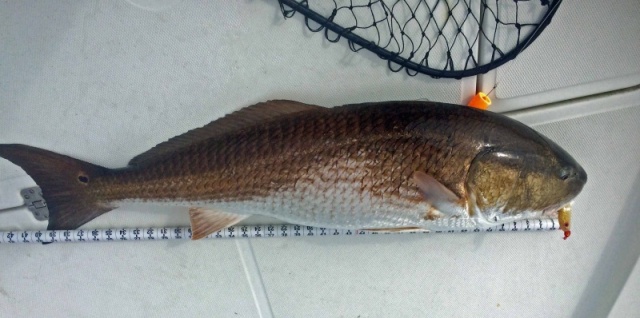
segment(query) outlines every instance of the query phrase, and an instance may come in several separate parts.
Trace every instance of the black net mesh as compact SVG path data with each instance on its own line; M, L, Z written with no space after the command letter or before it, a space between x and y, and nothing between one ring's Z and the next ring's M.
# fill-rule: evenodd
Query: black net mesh
M389 68L396 72L405 69L410 76L421 73L436 77L460 78L484 73L514 58L536 39L549 22L562 0L279 0L283 14L288 18L298 12L304 15L307 27L314 32L325 31L325 37L332 42L337 42L343 37L347 39L351 50L358 51L364 48L389 61Z

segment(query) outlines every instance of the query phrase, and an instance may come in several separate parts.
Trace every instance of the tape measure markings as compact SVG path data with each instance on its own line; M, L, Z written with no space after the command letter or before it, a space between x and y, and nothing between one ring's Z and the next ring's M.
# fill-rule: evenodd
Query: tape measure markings
M86 242L115 241L146 241L191 239L191 227L166 227L160 228L152 227L148 228L96 229L54 230L10 231L0 232L0 243L14 244L19 243ZM404 232L384 232L360 230L346 230L290 224L272 224L270 225L243 225L227 227L206 237L210 239L237 238L301 237L326 236L351 236L374 235L403 234L431 233L425 230L420 230ZM456 229L432 231L434 233L463 233L535 231L558 230L556 220L549 218L547 219L525 219L488 228Z

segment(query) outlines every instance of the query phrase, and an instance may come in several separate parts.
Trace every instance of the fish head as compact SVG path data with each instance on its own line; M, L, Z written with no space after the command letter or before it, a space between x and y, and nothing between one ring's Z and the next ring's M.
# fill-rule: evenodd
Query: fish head
M504 216L511 216L523 213L540 213L544 215L555 215L559 209L569 204L581 191L587 180L587 175L584 169L563 149L555 143L547 138L523 125L529 132L517 134L509 134L505 132L481 150L471 163L467 179L467 190L471 199L472 207L490 220L497 220Z

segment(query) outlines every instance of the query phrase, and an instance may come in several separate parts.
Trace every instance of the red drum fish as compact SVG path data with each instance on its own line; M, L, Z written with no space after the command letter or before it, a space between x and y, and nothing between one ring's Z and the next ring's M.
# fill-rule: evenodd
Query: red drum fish
M283 100L275 100L248 107L166 141L133 158L126 168L109 169L59 154L25 145L0 144L0 156L23 168L41 188L50 212L48 230L74 229L113 209L148 204L180 205L189 208L194 240L201 238L255 214L274 217L286 222L323 227L347 229L371 229L392 231L457 227L492 226L527 217L557 216L559 211L566 237L569 233L568 207L587 181L587 173L564 149L526 125L502 115L459 105L414 101L367 103L328 108Z

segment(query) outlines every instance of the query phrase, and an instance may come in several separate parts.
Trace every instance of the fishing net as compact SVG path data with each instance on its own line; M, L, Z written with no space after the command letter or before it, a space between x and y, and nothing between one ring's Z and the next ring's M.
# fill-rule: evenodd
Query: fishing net
M279 0L281 9L286 19L298 12L304 15L307 27L314 32L324 31L325 39L336 43L342 38L347 38L350 49L355 52L365 49L388 61L389 69L395 72L405 69L410 76L422 73L433 77L460 78L484 73L514 58L533 42L550 22L562 0Z

